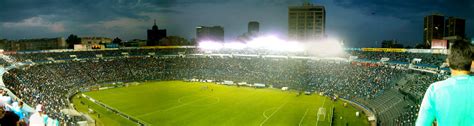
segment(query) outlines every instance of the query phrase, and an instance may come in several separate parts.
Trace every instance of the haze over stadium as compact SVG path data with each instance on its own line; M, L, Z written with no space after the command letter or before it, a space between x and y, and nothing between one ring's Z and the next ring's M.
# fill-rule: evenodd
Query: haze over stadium
M248 125L252 126L275 125L328 125L413 126L417 120L420 110L426 92L432 83L455 77L460 72L453 69L455 61L447 62L451 46L463 44L470 46L472 53L473 14L474 2L466 0L454 1L426 1L332 0L237 0L119 0L84 1L27 0L1 0L0 5L0 92L0 125L70 126L151 125L185 125L189 126L216 125ZM472 75L474 67L471 63L471 71L462 71ZM468 57L471 53L465 53L464 58Z

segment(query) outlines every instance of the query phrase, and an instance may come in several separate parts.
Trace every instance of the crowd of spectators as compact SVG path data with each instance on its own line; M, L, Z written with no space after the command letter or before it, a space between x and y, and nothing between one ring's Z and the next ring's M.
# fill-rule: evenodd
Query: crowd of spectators
M415 124L419 109L419 106L415 105L408 105L404 107L405 111L398 116L395 120L398 126L411 126L415 125Z
M409 71L411 72L406 72L404 80L406 80L406 82L400 85L399 84L399 89L402 91L407 93L407 98L411 97L414 104L412 105L407 105L404 112L399 114L399 115L395 121L398 125L403 126L410 126L415 124L415 120L416 120L420 105L424 95L429 85L435 82L447 79L450 75L441 74L425 73L414 71Z
M9 56L16 60L16 62L23 62L29 60L34 61L32 62L39 61L45 61L50 60L47 58L52 58L55 60L59 60L75 58L80 58L78 59L87 58L94 58L98 56L96 55L101 55L104 57L109 57L132 56L145 56L152 52L156 54L153 55L158 55L177 54L177 52L189 52L194 50L192 49L179 48L177 49L156 49L152 48L150 49L128 49L112 50L108 50L86 51L74 51L52 52L44 52L36 51L26 52L28 51L21 52L9 53L5 53L3 54L8 54L4 56ZM71 57L71 56L75 56L76 57Z
M414 99L420 100L424 95L429 85L435 82L447 79L448 76L443 74L437 74L427 73L415 72L415 73L408 75L407 73L406 82L407 83L400 85L400 89L410 94L416 98Z
M7 88L11 89L21 100L28 104L35 105L40 104L44 106L44 111L48 116L65 124L72 125L80 119L61 113L61 110L69 107L68 95L72 89L91 86L104 83L155 80L206 79L220 81L228 80L236 82L259 83L270 85L275 88L288 87L293 90L319 92L332 96L337 96L348 99L361 98L371 99L394 87L397 80L404 75L404 70L381 66L375 66L355 64L346 61L330 60L318 60L277 58L245 57L175 56L145 56L157 50L136 51L128 51L130 57L123 57L123 51L97 51L72 53L52 53L47 55L25 54L19 54L11 55L22 61L28 59L43 60L49 57L56 59L70 59L70 55L75 55L80 58L90 58L81 60L68 60L52 63L44 63L12 69L3 75L3 80ZM385 56L358 54L362 58L374 59ZM422 91L425 85L415 86L407 88L411 90L418 90ZM388 54L398 60L402 60L406 57ZM103 54L105 58L92 58L98 54ZM426 77L425 82L431 79Z
M441 66L445 61L447 55L443 54L420 53L416 53L396 52L378 52L358 51L349 51L350 54L354 56L358 56L359 59L374 60L379 61L383 58L389 58L389 61L412 63L416 57L416 59L421 59L420 63L419 61L414 63L421 64L428 64L437 66Z
M379 67L361 66L350 64L343 64L319 63L311 66L310 75L310 83L315 84L314 88L321 90L330 94L336 94L342 97L347 99L360 98L373 98L383 93L384 90L392 88L403 73L403 70L387 68L388 67Z
M157 55L176 54L176 52L197 53L207 53L212 52L226 54L247 54L270 55L289 55L308 56L309 54L302 52L280 52L276 51L254 50L247 50L243 51L235 50L224 50L214 51L195 49L155 49L152 48L148 49L127 49L113 50L81 51L76 51L54 52L27 52L5 53L16 58L20 62L28 60L36 61L40 61L49 60L46 58L63 59L70 59L72 54L80 58L92 58L99 54L105 57L112 57L128 55L131 56L140 56L149 55L150 51ZM416 59L421 59L421 61L415 63L424 64L429 64L439 66L445 62L446 56L445 54L418 53L396 52L381 52L359 51L345 51L348 53L339 54L334 56L343 57L348 57L349 55L356 56L360 59L372 60L379 61L383 58L390 58L389 62L390 61L402 62L411 63ZM313 56L320 56L317 54L310 54Z
M163 63L153 58L141 58L131 57L129 58L110 59L100 60L78 61L69 61L61 63L45 64L39 64L10 70L3 75L3 80L7 88L11 89L17 96L27 103L33 105L40 104L44 106L45 112L49 117L60 120L64 123L71 125L78 120L63 113L60 111L69 107L68 95L72 89L75 89L79 87L85 87L107 82L153 80L159 79L160 76L155 76L164 70L160 70L162 64Z

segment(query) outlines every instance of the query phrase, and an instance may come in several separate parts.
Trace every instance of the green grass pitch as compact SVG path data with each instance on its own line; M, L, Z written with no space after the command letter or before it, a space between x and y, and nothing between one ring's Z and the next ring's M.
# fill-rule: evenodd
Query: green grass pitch
M164 126L254 126L326 126L330 125L332 114L332 107L335 107L334 120L333 125L356 125L367 126L369 124L364 114L359 117L355 116L356 109L351 106L344 107L341 101L334 102L328 98L315 94L297 96L297 92L268 88L258 89L247 87L241 87L220 85L209 83L193 82L171 81L160 81L158 82L145 82L137 86L133 86L89 92L85 94L125 113L146 122L151 125ZM97 112L90 115L96 119L98 125L135 125L135 124L83 98L78 97L78 95L73 98L73 102L78 110L86 113L89 108ZM323 108L325 115L318 118L318 111Z

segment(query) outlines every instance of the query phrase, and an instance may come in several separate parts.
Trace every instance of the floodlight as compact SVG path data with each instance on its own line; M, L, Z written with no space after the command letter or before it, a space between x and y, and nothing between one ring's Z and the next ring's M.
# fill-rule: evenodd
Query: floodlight
M239 50L247 48L247 45L243 43L237 42L231 42L229 43L224 43L223 47L225 48Z
M204 42L200 42L198 45L198 48L208 50L218 50L222 48L223 48L223 44L217 42L209 41L202 41Z

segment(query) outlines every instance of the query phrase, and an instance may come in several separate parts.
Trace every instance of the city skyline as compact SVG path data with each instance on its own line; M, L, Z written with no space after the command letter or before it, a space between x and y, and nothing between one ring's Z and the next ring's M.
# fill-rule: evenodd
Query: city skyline
M113 38L119 37L125 40L136 39L146 39L146 32L153 24L153 20L157 18L157 26L163 29L167 29L169 35L182 36L188 39L195 38L195 27L202 25L220 25L226 29L226 40L231 40L246 32L248 21L259 21L262 26L260 30L262 34L272 34L283 38L287 38L287 28L288 6L303 4L305 0L292 1L288 0L280 0L276 1L268 0L259 1L245 0L241 1L213 0L190 1L186 0L162 0L158 1L138 0L106 0L97 2L90 0L76 2L70 1L57 2L53 0L39 1L22 0L18 1L12 0L0 1L1 10L0 15L0 38L7 39L39 38L56 37L66 37L70 34L76 34L80 36L101 36ZM423 17L435 12L466 19L466 33L471 38L474 31L473 24L474 15L468 13L474 12L474 2L463 0L454 2L450 1L423 1L407 2L367 0L363 1L350 0L346 1L337 0L333 1L329 0L312 1L313 4L325 5L327 12L327 33L329 37L335 37L346 41L348 45L356 47L379 47L381 40L392 39L400 40L401 44L412 46L423 41Z

